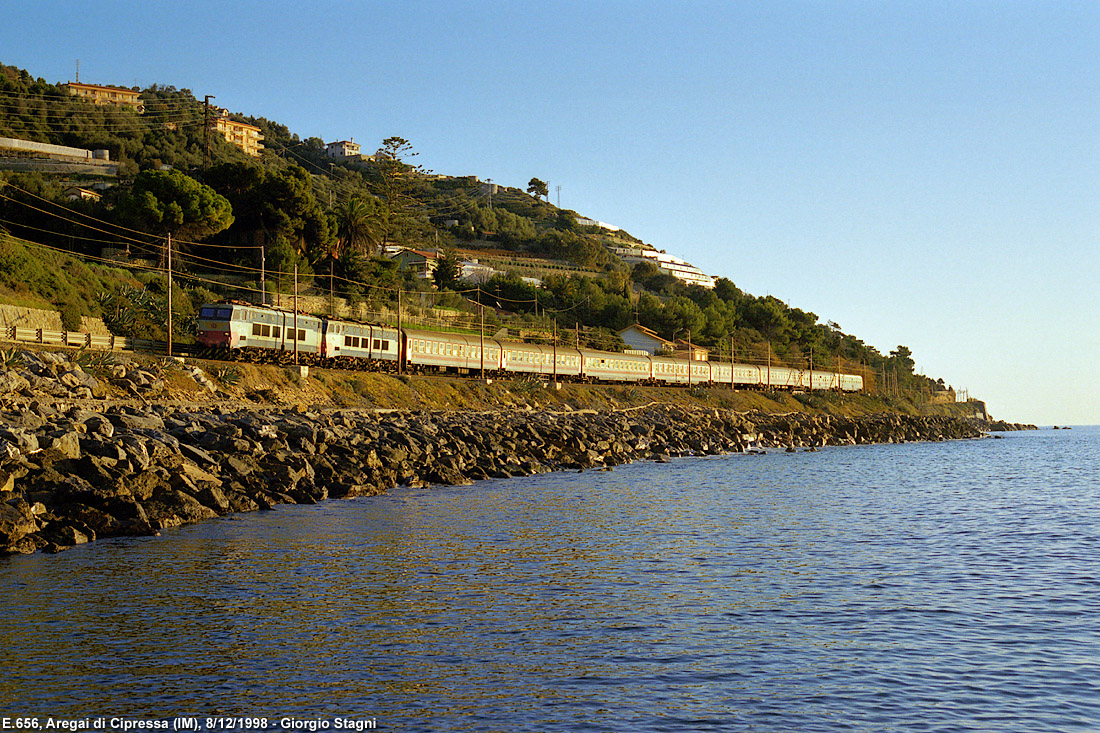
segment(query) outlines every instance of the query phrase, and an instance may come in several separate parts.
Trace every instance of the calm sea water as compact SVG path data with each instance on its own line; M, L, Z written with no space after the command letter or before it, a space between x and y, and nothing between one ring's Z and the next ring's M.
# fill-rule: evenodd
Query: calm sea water
M0 715L163 719L181 715L260 715L278 730L282 721L366 721L386 730L466 731L627 730L817 731L856 730L1100 730L1100 429L1080 429L1007 434L1003 440L840 448L808 453L690 459L426 490L395 490L386 496L250 514L166 532L159 538L106 540L56 555L0 559Z

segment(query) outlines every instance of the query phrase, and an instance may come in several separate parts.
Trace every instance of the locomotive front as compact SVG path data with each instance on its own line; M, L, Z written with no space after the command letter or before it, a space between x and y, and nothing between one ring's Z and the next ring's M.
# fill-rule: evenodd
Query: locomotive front
M233 331L233 305L203 305L200 310L197 331L197 340L202 345L211 348L231 348L234 342Z

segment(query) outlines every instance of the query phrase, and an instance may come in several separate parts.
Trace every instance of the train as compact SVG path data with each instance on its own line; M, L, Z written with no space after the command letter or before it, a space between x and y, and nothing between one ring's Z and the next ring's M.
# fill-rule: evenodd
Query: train
M201 306L198 319L198 340L201 345L222 354L247 354L258 359L285 359L294 353L301 362L350 369L483 375L487 377L514 375L593 383L630 383L642 385L728 386L735 389L863 391L862 375L822 370L684 359L653 355L643 352L618 352L504 340L474 335L361 323L302 314L265 306L228 302Z

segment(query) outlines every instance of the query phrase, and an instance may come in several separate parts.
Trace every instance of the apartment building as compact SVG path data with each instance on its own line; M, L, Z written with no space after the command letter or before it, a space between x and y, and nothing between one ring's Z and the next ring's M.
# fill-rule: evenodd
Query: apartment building
M226 110L220 110L221 114L211 120L210 125L211 129L223 136L226 141L238 147L250 156L259 157L264 147L261 141L264 139L259 127L230 119Z
M715 287L716 277L708 275L698 268L682 259L658 251L633 247L617 247L610 250L628 264L634 264L642 262L649 262L653 264L662 272L673 276L687 284L699 285L706 288L711 289Z
M143 114L145 110L143 102L140 97L140 92L125 88L103 86L74 82L70 82L65 85L69 94L87 99L97 104L134 109L139 114Z

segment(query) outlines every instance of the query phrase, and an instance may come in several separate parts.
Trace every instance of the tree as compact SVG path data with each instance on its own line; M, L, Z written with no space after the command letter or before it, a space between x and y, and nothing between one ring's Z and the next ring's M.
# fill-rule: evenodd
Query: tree
M187 240L200 240L228 228L234 221L231 203L211 188L176 170L162 171L144 171L137 176L129 193L119 201L119 214L137 227L154 234L172 234Z
M386 209L382 231L382 245L388 243L394 236L411 227L413 220L413 211L418 204L412 195L414 179L428 172L420 166L410 164L405 160L417 156L410 142L398 136L392 136L383 140L382 146L377 152L375 158L375 174L372 190L381 201Z
M890 352L890 357L898 370L904 374L912 374L915 366L915 362L912 358L912 353L910 349L900 344L896 349Z
M537 178L533 178L528 182L527 192L537 198L541 196L548 198L548 194L549 192L547 183Z
M369 254L373 254L380 239L381 228L384 220L380 207L375 199L365 199L358 197L352 197L341 207L336 212L337 246L338 252L354 251Z
M239 215L233 226L226 234L226 238L237 244L248 246L264 245L270 247L281 237L300 254L310 253L316 262L332 253L332 235L328 219L315 197L310 176L301 166L293 166L277 171L266 171L253 163L243 162L215 166L208 171L206 178L214 188L228 198Z
M176 240L173 244L173 251L179 250L180 240L199 241L228 228L234 221L231 203L214 190L177 170L159 171L143 171L136 177L129 193L120 198L118 208L120 218L134 227L161 236L173 235ZM168 255L166 249L161 256L162 260Z
M452 289L457 283L461 275L461 266L457 256L454 251L449 249L443 251L438 257L432 274L433 282L439 290Z

